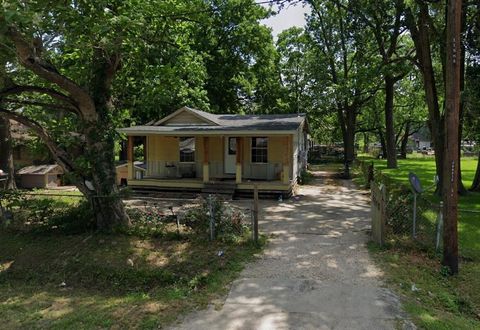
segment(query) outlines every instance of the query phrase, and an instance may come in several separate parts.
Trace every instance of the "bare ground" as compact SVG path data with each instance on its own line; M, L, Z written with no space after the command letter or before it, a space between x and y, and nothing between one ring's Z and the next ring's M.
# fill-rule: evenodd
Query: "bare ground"
M302 186L297 196L285 202L261 201L261 231L272 237L264 253L256 262L249 264L234 283L224 303L220 308L211 307L190 314L177 324L173 329L383 329L410 328L414 327L403 312L398 298L388 289L383 286L381 272L372 261L365 246L370 226L368 198L363 191L357 190L351 182L336 179L318 171L311 185Z

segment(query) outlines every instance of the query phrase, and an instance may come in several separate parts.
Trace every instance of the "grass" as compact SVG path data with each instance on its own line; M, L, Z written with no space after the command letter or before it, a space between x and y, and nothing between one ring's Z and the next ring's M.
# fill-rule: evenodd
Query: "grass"
M449 276L447 271L440 264L440 256L420 250L414 246L406 246L391 248L380 248L372 243L369 247L373 257L381 266L385 273L386 280L403 298L405 308L419 327L426 329L471 329L480 328L480 239L480 215L461 211L458 224L460 251L462 256L459 275ZM386 160L381 160L364 158L365 161L373 161L375 168L388 177L392 185L401 184L408 185L408 173L413 172L417 174L425 188L432 184L435 173L435 163L433 157L417 158L399 160L399 169L386 169ZM464 183L468 188L472 182L478 159L467 158L462 160L462 170ZM459 209L480 210L480 193L471 193L466 196L460 196ZM427 198L434 199L437 198L430 192ZM420 290L412 290L413 283Z
M178 316L197 308L206 306L211 301L220 303L227 291L228 285L262 247L255 245L246 237L227 243L219 240L212 242L191 239L173 240L150 238L142 239L124 235L80 234L76 235L34 234L16 234L0 230L0 316L3 328L48 328L54 329L75 328L80 329L103 328L129 328L150 329L162 327L176 320ZM216 255L221 250L225 252L223 256Z

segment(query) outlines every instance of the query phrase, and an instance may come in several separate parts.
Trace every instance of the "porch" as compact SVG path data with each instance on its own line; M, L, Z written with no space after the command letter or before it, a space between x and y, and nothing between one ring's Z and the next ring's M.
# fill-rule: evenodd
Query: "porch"
M260 137L251 136L174 136L150 135L145 137L145 158L146 171L144 176L140 178L134 175L133 166L134 158L133 146L134 136L128 136L127 150L128 168L128 185L135 189L168 190L182 190L203 192L217 186L220 191L226 186L231 187L235 191L253 191L255 184L260 191L286 195L291 193L294 183L292 179L292 135Z

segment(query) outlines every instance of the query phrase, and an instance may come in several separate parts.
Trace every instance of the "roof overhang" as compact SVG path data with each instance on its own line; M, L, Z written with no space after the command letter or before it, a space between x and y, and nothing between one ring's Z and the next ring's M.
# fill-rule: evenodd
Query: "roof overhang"
M196 135L205 136L223 136L227 135L244 136L274 135L292 135L297 133L297 129L291 130L250 130L228 129L202 129L198 127L195 129L190 129L182 127L181 129L163 130L156 126L135 126L133 127L117 129L118 132L125 134L128 136L147 136L151 135L174 136L198 136Z

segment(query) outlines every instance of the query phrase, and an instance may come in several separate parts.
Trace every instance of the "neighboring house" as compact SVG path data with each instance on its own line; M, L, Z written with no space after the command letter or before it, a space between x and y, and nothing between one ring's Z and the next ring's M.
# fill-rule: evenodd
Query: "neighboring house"
M290 195L302 171L306 168L308 148L308 125L304 114L257 115L214 114L184 107L163 119L140 126L118 129L128 136L128 186L162 189L193 190L203 191L217 187L224 189L227 184L233 191L252 191L256 183L260 191ZM142 179L135 178L133 167L133 138L140 136L146 136L146 173Z
M420 151L423 150L429 149L433 147L430 136L430 134L427 128L422 128L420 131L415 133L409 138L412 143L413 141L413 148Z
M17 176L20 180L20 188L44 188L57 187L61 185L61 177L64 173L62 168L58 165L39 165L37 166L28 166L21 169L17 172Z
M128 181L128 164L129 163L125 162L116 166L116 179L117 185L121 185L126 186ZM146 167L144 163L145 162L135 161L134 164L134 172L133 177L138 180L144 178L146 173Z

